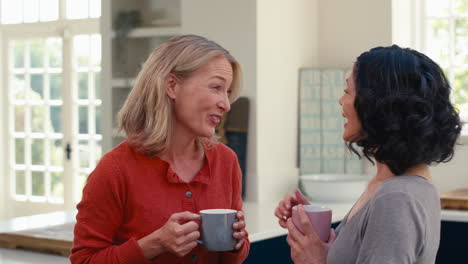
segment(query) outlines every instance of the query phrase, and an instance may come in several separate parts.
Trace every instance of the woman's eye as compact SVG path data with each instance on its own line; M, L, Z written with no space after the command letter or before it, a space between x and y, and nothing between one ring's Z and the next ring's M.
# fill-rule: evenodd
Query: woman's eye
M212 88L218 90L222 87L220 85L215 85L211 86Z

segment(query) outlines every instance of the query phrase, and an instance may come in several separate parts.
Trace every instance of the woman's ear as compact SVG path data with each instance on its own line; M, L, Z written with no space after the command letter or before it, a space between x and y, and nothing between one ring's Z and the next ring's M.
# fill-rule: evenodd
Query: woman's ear
M173 73L169 73L166 78L165 83L165 89L166 93L171 99L175 99L176 97L178 85L177 78Z

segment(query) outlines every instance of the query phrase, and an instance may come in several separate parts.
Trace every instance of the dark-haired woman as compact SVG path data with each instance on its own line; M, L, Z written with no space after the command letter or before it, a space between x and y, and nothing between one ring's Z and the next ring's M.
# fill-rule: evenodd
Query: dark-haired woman
M377 47L360 55L354 65L352 73L346 80L347 84L344 94L339 101L346 120L343 137L352 151L360 156L353 144L362 148L362 154L377 165L377 171L360 198L331 236L329 243L321 242L308 222L302 208L299 211L302 221L308 225L304 234L300 233L290 219L292 205L309 203L299 192L285 197L279 204L275 212L281 226L288 228L289 232L287 240L291 248L291 257L295 263L324 263L333 264L360 263L414 263L421 264L434 263L439 244L440 232L440 205L438 193L432 182L429 165L450 161L454 154L454 148L462 126L458 114L450 101L450 86L441 68L425 55L410 49L404 49L395 45L390 47Z

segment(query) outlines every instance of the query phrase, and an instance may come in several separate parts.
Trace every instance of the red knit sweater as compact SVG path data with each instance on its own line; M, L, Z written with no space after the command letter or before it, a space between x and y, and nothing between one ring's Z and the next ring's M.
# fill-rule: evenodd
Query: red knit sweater
M156 157L152 158L131 148L126 141L105 155L91 174L83 191L82 201L78 205L77 222L75 226L73 247L70 259L72 263L87 263L100 264L117 263L122 264L151 263L241 263L247 256L250 245L247 237L242 249L236 252L209 252L199 245L183 258L179 258L169 253L162 254L150 261L146 260L136 241L162 227L173 213L187 211L197 213L201 210L213 208L227 208L242 210L241 189L241 173L235 153L223 144L217 144L209 149L205 149L205 165L190 183L185 183L173 172L168 163Z

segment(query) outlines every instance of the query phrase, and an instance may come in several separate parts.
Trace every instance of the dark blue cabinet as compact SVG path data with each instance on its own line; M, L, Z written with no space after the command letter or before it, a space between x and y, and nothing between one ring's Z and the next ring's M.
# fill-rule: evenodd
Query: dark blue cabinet
M462 222L442 221L441 226L441 239L436 261L436 264L445 264L468 263L468 256L466 250L468 250L468 223Z
M286 241L286 236L282 236L274 238L265 240L257 242L251 244L250 252L248 258L243 262L244 264L273 263L281 263L287 264L292 263L290 256L289 246Z
M445 264L468 263L468 256L465 251L468 250L468 223L460 222L442 221L441 226L441 239L436 261L436 264ZM253 243L248 257L244 263L250 264L259 263L282 263L287 264L292 263L290 256L290 252L289 247L286 241L286 235ZM334 229L338 224L334 224Z

